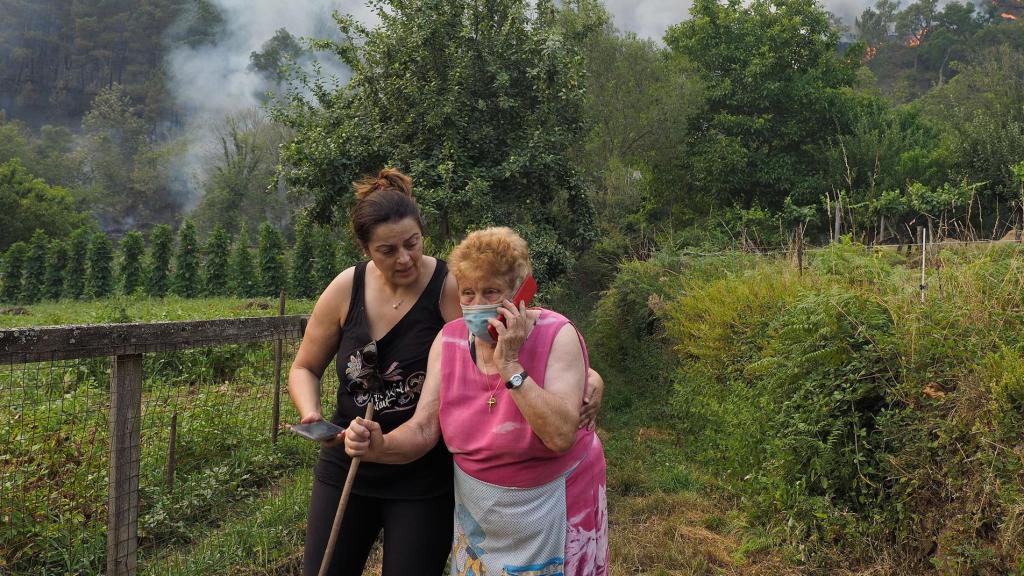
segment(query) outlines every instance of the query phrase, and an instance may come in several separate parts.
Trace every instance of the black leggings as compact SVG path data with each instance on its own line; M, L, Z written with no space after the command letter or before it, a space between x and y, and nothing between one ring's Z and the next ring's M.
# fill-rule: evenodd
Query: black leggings
M361 576L371 548L379 533L383 529L383 563L382 576L439 576L443 573L452 543L454 502L452 492L434 498L406 500L375 498L351 494L345 512L328 573L332 576ZM314 479L309 511L303 561L303 576L314 576L318 574L330 533L342 489Z

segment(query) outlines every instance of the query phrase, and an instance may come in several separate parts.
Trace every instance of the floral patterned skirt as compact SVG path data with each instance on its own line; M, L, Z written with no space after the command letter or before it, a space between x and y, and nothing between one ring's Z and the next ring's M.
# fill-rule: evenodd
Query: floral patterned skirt
M451 557L451 574L455 576L608 576L608 554L605 462L600 442L594 434L593 446L586 456L564 475L549 483L531 488L508 488L480 481L455 466L455 532Z

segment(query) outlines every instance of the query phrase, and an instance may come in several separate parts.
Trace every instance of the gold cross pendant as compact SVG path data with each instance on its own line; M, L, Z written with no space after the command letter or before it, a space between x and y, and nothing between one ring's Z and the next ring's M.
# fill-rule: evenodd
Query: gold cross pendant
M491 412L496 403L496 399L492 394L489 399L487 403L489 412Z

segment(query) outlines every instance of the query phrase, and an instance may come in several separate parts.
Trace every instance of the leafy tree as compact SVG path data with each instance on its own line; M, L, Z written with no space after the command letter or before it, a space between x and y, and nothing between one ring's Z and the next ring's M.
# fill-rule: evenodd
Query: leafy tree
M86 294L91 298L104 298L111 295L114 289L113 266L113 245L106 233L99 231L93 234L89 244L87 260L88 266L86 277Z
M285 29L281 28L277 30L274 36L262 45L260 51L255 51L250 54L250 62L249 69L260 73L279 86L291 77L288 68L292 63L299 64L308 59L308 52L296 38Z
M0 300L9 303L15 303L20 302L22 291L23 269L25 261L28 255L28 247L25 242L19 241L11 245L6 252L3 262L2 275L2 290L0 290Z
M68 248L66 243L58 239L51 241L47 255L45 288L44 295L44 299L55 300L59 300L63 294L65 270L68 264Z
M259 229L258 259L259 263L259 293L264 296L276 296L287 285L287 274L285 264L283 239L279 231L268 222L264 222Z
M173 249L173 238L171 228L166 225L157 225L151 230L149 240L150 247L149 258L149 270L147 280L147 292L150 296L159 297L165 296L168 290L171 260Z
M85 281L88 265L87 258L91 234L90 230L86 228L79 228L72 233L69 240L69 255L64 280L64 296L71 299L81 299L85 293Z
M47 235L41 230L37 230L31 237L25 262L23 268L22 301L33 304L43 298L45 289L46 271L46 258L49 242Z
M890 29L895 27L896 14L898 13L899 0L878 0L873 7L869 7L864 10L859 18L855 19L855 26L858 34L858 38L871 47L877 47L888 42Z
M237 296L245 298L256 296L259 291L259 285L257 281L256 270L250 245L247 225L243 223L235 242L234 250L232 251L230 267L230 275L229 279L232 292Z
M120 241L121 262L120 271L120 289L122 294L131 295L143 288L144 282L143 265L142 261L145 250L145 243L143 235L137 231L130 231Z
M828 138L849 131L842 113L845 89L853 85L860 60L856 50L849 51L842 60L836 53L838 38L825 13L813 0L786 1L756 0L748 5L735 0L722 4L714 0L697 0L691 10L691 19L669 29L665 38L669 48L687 57L697 66L705 85L705 106L689 123L692 134L685 165L693 179L693 185L715 202L750 208L756 203L772 211L780 211L787 196L800 206L817 202L825 180L821 159Z
M593 196L603 241L622 229L632 236L640 235L637 228L656 217L652 212L671 213L674 206L673 197L685 181L685 175L676 170L684 154L688 119L700 104L700 86L685 60L649 40L641 40L632 35L621 36L608 23L599 34L592 34L587 44L587 106L590 130L585 141L581 160L585 173L593 175L596 181ZM697 208L691 204L680 203L680 207Z
M214 44L223 33L226 25L224 17L215 3L208 0L195 0L186 3L175 25L170 31L172 35L171 40L175 43L182 43L192 48Z
M315 288L317 292L324 290L334 279L339 272L338 261L338 248L329 228L323 227L317 227L315 238L315 262L313 272Z
M986 219L973 222L976 229L990 231L1003 225L995 220L1008 216L1008 211L997 207L1015 201L1020 195L1010 166L1021 160L1020 150L1024 150L1024 51L1017 51L1005 46L983 52L969 63L961 66L959 74L943 85L934 89L921 100L920 104L924 114L935 122L945 126L950 135L943 144L943 153L948 159L950 180L959 181L966 177L972 182L986 182L978 191L978 200L982 208L974 212ZM932 182L937 187L941 182Z
M0 111L0 164L16 159L20 161L27 171L51 185L70 186L74 181L74 176L77 172L77 166L72 152L73 136L68 128L42 125L37 136L26 126L16 121L7 121Z
M193 298L199 295L201 286L199 279L199 249L195 226L190 219L185 219L180 229L174 261L174 270L171 285L171 293L188 298Z
M292 260L290 272L291 289L293 297L300 298L312 298L318 293L313 274L314 262L314 239L311 234L309 222L301 218L296 222L295 233L295 241L292 252Z
M0 236L0 251L18 241L28 241L36 230L42 230L51 237L64 237L76 228L86 224L89 220L76 209L74 201L68 191L62 188L50 186L40 179L34 177L24 168L20 160L14 159L0 165L0 228L3 232Z
M83 170L86 187L85 198L105 229L119 231L127 231L142 223L167 222L181 209L181 205L169 188L162 157L173 150L159 150L151 143L150 128L132 109L129 97L120 85L115 84L97 95L82 122L83 134Z
M938 13L938 0L917 0L897 14L895 23L897 34L901 37L910 37L915 39L919 42L934 28Z
M221 296L229 294L228 280L229 276L229 253L231 245L231 239L222 226L216 225L205 247L205 260L203 278L204 291L206 295Z
M243 221L253 228L268 219L278 226L288 225L287 215L291 212L283 186L272 186L277 165L280 145L288 139L290 132L283 126L269 120L261 110L252 109L229 116L215 129L218 143L217 153L209 158L206 171L209 175L203 184L204 194L194 213L197 226L204 233L210 232L218 224L230 233L236 232Z
M948 179L948 160L945 148L949 135L945 127L926 116L915 106L894 106L877 94L858 93L846 100L845 114L849 122L849 132L829 139L823 165L827 167L828 180L824 189L842 192L844 208L842 212L847 229L856 236L876 230L876 235L887 235L882 231L883 225L898 234L905 230L901 220L905 213L881 214L874 209L884 190L902 190L910 180L936 187Z
M337 90L314 84L315 105L296 94L291 107L278 109L275 116L297 131L283 155L284 177L293 187L312 195L311 217L320 224L341 221L352 204L351 182L386 165L398 166L414 178L418 200L429 217L430 233L441 245L477 227L493 223L514 224L527 237L536 260L539 280L557 277L568 266L572 254L585 248L594 238L593 211L582 179L568 154L584 133L585 79L581 37L561 24L564 20L551 1L499 0L482 4L457 0L382 2L375 5L381 24L371 31L348 18L337 18L340 29L352 41L318 44L333 51L352 69L352 81ZM562 10L575 10L582 2L571 0L562 4Z

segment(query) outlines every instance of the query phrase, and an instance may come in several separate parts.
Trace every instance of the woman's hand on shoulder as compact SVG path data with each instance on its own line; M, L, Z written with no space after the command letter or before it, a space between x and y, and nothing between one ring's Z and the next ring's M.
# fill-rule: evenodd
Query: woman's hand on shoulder
M597 416L600 411L603 399L604 385L604 381L600 374L591 368L589 368L587 378L587 391L584 397L581 410L579 428L582 429L593 430L596 426L596 422Z
M462 316L458 284L453 274L449 271L446 277L441 293L439 305L442 316L445 322L449 322Z

